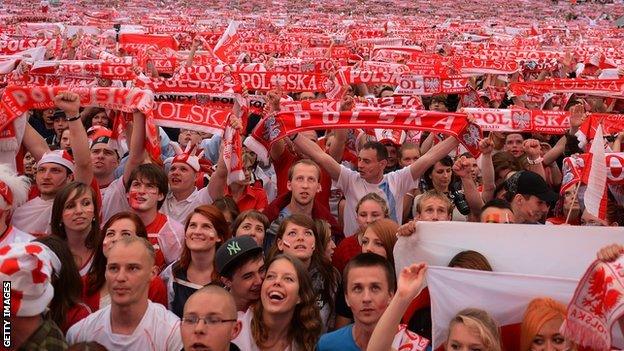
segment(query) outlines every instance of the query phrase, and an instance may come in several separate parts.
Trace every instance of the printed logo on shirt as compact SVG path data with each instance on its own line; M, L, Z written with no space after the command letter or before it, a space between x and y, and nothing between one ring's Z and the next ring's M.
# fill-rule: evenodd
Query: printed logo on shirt
M239 242L231 242L227 245L226 249L228 250L228 254L231 256L236 254L241 251L241 249L238 243Z

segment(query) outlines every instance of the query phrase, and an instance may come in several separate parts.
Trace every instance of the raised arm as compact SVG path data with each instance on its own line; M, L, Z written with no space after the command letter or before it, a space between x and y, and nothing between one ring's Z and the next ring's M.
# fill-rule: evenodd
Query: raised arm
M402 316L414 298L417 297L422 290L427 267L426 263L421 262L404 268L400 273L398 278L397 291L383 314L377 323L367 346L367 351L385 351L392 350L392 342L397 331Z
M494 148L494 144L492 140L488 137L480 141L479 146L481 153L481 160L482 184L482 193L481 195L483 202L487 202L494 198L495 183L495 175L493 163L492 158L492 153Z
M334 140L330 145L327 152L336 162L340 163L343 156L348 134L348 129L340 129L334 131ZM341 103L340 111L351 111L355 105L353 98L350 96L345 96Z
M543 164L543 160L540 156L541 150L541 146L538 140L534 139L526 139L523 144L524 150L527 156L527 161L528 163L527 170L534 172L540 175L544 179L546 179L545 172Z
M332 179L333 180L338 180L341 171L340 164L336 160L326 153L313 141L305 137L296 134L292 140L295 145L306 155L327 171Z
M50 151L49 147L43 137L28 123L26 123L25 128L24 136L22 142L24 146L31 154L37 163L42 157L45 153Z
M459 145L459 143L457 139L453 137L448 137L448 138L436 145L427 152L417 160L413 163L410 166L411 173L414 180L419 179L426 170L432 166L438 161L449 154L449 153Z
M453 172L460 177L465 197L470 209L470 211L473 215L478 216L480 211L484 204L482 199L478 191L477 186L471 175L471 164L464 155L453 164Z
M126 164L124 168L123 179L124 184L126 184L130 178L131 172L137 167L142 164L145 158L144 139L145 141L145 116L142 112L136 111L133 115L132 132L130 141L129 152Z
M54 98L56 106L64 111L68 122L71 138L71 143L74 161L76 168L74 175L74 180L82 182L86 184L90 184L93 178L93 172L87 134L81 119L79 111L80 105L80 99L79 95L71 92L62 92Z

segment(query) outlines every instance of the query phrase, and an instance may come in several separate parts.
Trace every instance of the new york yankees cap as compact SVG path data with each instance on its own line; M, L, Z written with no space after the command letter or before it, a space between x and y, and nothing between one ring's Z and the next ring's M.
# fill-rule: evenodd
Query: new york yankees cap
M221 245L216 252L216 267L219 274L222 275L227 272L232 265L242 258L258 252L262 252L262 249L251 236L245 235L231 238Z

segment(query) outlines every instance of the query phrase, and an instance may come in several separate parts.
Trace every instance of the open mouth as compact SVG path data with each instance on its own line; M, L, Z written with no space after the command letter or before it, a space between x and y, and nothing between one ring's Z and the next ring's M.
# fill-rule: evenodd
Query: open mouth
M276 291L270 291L268 294L269 299L274 302L280 302L284 300L285 299L285 295L283 293Z

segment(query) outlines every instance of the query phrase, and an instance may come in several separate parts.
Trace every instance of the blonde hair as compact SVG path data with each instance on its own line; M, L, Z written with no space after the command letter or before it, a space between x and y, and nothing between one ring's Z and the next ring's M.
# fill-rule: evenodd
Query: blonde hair
M379 204L382 209L385 218L389 218L389 209L386 200L379 195L375 193L368 193L359 200L356 206L356 213L359 212L359 209L362 204L366 201L373 201Z
M486 311L474 308L467 308L457 313L455 317L451 321L449 325L449 339L450 337L450 332L453 326L460 323L466 326L470 332L478 336L485 348L484 351L502 351L500 330L494 320ZM448 350L448 339L446 349Z
M520 350L527 351L531 349L531 345L534 338L539 332L543 325L549 321L559 318L563 321L566 316L566 306L563 304L553 299L546 297L534 299L529 303L525 312L521 326L521 334L520 343L521 347Z

